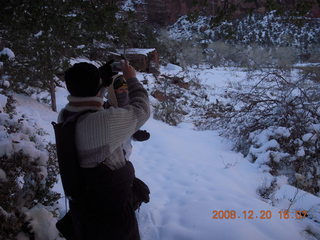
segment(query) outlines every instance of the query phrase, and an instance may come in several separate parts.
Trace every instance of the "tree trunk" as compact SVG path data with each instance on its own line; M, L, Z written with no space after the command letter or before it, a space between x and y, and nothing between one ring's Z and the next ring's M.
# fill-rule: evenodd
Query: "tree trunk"
M57 112L56 98L55 89L55 84L53 78L50 81L50 89L51 103L51 107L53 111Z

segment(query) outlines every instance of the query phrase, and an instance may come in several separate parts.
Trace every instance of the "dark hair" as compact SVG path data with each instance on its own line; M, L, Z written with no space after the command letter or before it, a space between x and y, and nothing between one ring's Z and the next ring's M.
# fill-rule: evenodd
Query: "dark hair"
M82 63L77 63L75 64L65 72L65 79L66 85L68 90L72 96L81 97L83 97L96 96L99 90L101 85L100 82L100 76L98 68L96 67L92 64L84 62L80 62Z

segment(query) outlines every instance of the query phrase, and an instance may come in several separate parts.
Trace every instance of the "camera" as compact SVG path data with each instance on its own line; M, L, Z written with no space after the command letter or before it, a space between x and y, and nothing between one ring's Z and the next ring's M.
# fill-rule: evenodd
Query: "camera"
M114 62L110 64L110 66L112 70L112 72L121 72L122 70L122 66L121 62Z

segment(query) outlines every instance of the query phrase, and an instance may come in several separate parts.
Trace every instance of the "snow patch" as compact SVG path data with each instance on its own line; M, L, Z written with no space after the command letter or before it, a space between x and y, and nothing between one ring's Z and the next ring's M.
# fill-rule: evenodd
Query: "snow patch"
M56 220L50 212L46 210L44 206L40 204L37 204L37 205L30 209L26 211L25 212L28 221L29 221L34 233L35 233L35 240L56 240L59 235L58 231L56 228L55 223L56 225Z
M38 37L42 36L43 32L44 31L39 31L38 33L34 34L34 37L38 38Z
M0 52L0 56L3 55L7 56L9 59L10 60L14 59L15 58L15 54L14 53L11 49L7 48L5 48L1 51Z
M150 52L152 52L156 50L155 48L146 49L138 48L130 48L128 49L118 49L116 50L118 54L124 54L124 50L125 52L125 54L134 54L143 55L147 56Z

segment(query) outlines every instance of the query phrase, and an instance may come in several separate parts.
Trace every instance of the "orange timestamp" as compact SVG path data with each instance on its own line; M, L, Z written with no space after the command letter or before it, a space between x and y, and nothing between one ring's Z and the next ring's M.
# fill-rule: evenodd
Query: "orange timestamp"
M262 210L258 211L250 210L239 211L233 210L215 210L213 211L212 212L212 219L267 219L271 219L275 217L277 217L281 219L302 219L307 218L308 214L306 210L294 210L296 211L281 210L275 213L274 213L270 210Z

